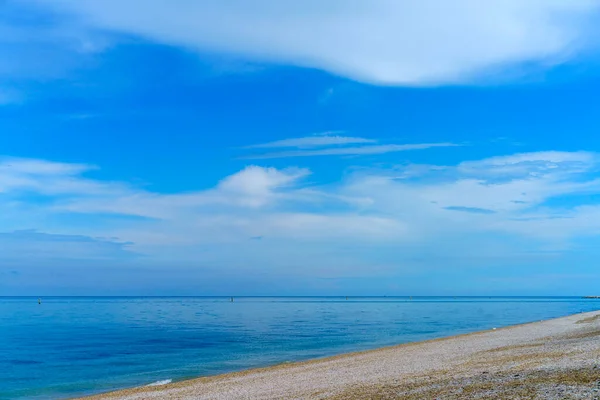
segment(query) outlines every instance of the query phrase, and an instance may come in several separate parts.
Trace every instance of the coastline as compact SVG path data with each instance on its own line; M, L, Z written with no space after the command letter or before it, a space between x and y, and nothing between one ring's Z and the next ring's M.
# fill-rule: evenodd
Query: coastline
M524 396L528 398L559 399L590 395L600 380L600 310L559 318L419 342L410 343L324 358L182 381L159 386L147 386L106 393L82 398L87 400L122 399L130 400L158 398L181 399L359 399L365 398L386 399L398 398L415 399L427 398L464 399L480 396L484 398L502 398Z

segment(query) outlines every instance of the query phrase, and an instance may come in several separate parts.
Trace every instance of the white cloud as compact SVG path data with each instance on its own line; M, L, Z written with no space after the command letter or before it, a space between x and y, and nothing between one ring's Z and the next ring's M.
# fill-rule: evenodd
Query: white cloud
M325 156L339 156L362 155L369 155L416 150L421 150L439 147L453 147L459 145L451 143L422 143L420 144L404 144L402 145L396 144L361 146L328 148L312 150L297 150L277 152L262 154L245 156L244 159L266 159L281 158L302 157Z
M241 204L255 207L265 205L277 195L276 191L291 186L303 177L309 174L309 170L293 168L281 171L273 168L264 168L255 166L251 166L246 168L242 171L226 178L220 182L217 188L218 197L221 197L224 202L227 199L235 199Z
M52 162L43 160L14 158L0 158L0 168L7 169L9 174L50 176L55 175L61 176L66 175L79 175L82 173L96 168L95 166L84 164L76 164Z
M372 264L398 266L425 257L471 260L494 260L498 257L522 257L548 250L565 251L580 239L600 234L600 207L583 196L575 206L549 201L560 197L600 193L600 181L595 178L599 159L595 153L541 152L491 158L454 165L398 167L386 170L360 170L346 174L344 180L324 186L305 180L310 171L298 168L280 169L250 166L216 183L213 188L195 192L167 194L145 190L122 182L102 182L83 177L89 166L34 160L10 160L13 169L0 167L0 208L6 211L0 215L0 233L34 228L57 235L118 238L114 243L131 242L127 250L144 255L146 264L195 264L200 260L216 267L274 270L286 265L299 265L326 275L330 264L341 254L352 254L353 268ZM521 163L518 175L511 170L501 175L497 168ZM113 247L93 247L100 252ZM104 257L101 253L93 253L96 259ZM330 268L344 269L341 264Z
M0 194L4 194L12 199L26 198L33 193L46 196L49 201L46 205L59 212L120 214L159 219L181 218L188 213L193 213L206 208L241 209L265 207L289 199L289 192L301 193L297 186L311 171L301 168L276 169L251 166L225 178L212 189L202 191L176 194L162 194L146 191L121 182L105 182L85 178L82 174L97 167L83 164L71 164L31 159L5 158L0 164Z
M0 192L32 191L51 196L60 195L79 194L83 193L99 195L107 193L122 192L127 189L119 183L109 184L84 178L80 175L87 171L95 169L93 165L52 162L43 160L11 158L0 158Z
M375 140L357 137L348 137L328 134L326 135L312 136L286 139L265 143L247 146L244 148L284 148L289 147L302 148L321 147L342 145L355 144L364 144L375 143Z
M460 172L467 174L473 173L478 174L484 171L489 174L500 176L513 176L542 175L550 172L573 173L585 171L598 162L598 158L597 154L589 152L574 152L546 151L545 152L525 153L521 153L509 156L494 157L484 160L472 162L464 162L459 165Z
M373 145L378 141L371 139L333 135L331 135L336 132L325 132L319 135L296 138L292 138L247 146L243 149L282 148L295 148L295 150L289 150L243 156L242 159L266 159L300 157L327 156L344 156L381 154L393 152L416 150L421 150L438 147L449 147L458 146L457 144L449 143L390 144L380 145Z
M423 85L471 82L506 67L535 63L543 67L576 58L595 43L590 43L597 25L596 16L600 3L595 0L487 0L456 0L449 2L434 0L409 1L405 0L307 0L299 2L290 0L222 1L210 0L194 2L185 1L141 0L118 1L114 0L28 0L33 4L41 5L56 11L64 11L77 17L77 22L97 28L141 36L157 42L170 44L204 52L217 52L241 56L247 59L316 68L366 82L395 85Z

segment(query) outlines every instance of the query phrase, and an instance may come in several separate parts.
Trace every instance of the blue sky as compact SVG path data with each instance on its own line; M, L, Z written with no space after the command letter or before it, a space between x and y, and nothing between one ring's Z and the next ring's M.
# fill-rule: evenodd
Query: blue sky
M395 0L269 1L222 1L4 0L0 17L0 295L575 295L597 294L600 221L600 102L600 2L591 0L555 1L490 0L483 8L474 0L408 2Z

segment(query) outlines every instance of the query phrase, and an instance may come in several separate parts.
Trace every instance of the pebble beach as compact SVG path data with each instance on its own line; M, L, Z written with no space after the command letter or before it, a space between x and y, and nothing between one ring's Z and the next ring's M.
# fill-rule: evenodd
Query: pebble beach
M428 341L408 344L296 363L288 363L276 366L177 382L164 385L135 388L88 397L87 400L120 399L127 400L150 399L213 399L221 400L246 399L492 399L592 399L600 393L600 310L550 320Z

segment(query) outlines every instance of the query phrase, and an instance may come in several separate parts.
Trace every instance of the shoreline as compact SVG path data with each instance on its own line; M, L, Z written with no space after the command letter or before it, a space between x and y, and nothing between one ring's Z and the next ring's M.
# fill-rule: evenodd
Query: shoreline
M453 336L408 343L298 362L287 363L212 376L189 379L158 386L145 386L105 393L81 398L86 400L167 398L174 399L306 399L312 398L349 399L370 398L385 399L400 398L413 399L442 397L456 399L469 398L478 390L487 391L484 398L502 398L526 390L528 398L561 399L568 395L589 391L590 395L600 380L600 310L537 322L533 322ZM466 395L465 388L471 388L471 395ZM540 397L535 397L536 392L544 392Z

